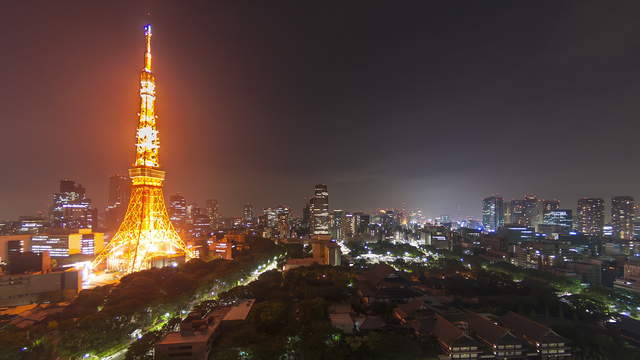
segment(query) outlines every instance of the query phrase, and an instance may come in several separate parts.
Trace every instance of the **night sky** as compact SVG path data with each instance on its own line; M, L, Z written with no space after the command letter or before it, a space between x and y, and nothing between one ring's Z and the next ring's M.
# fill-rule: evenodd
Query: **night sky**
M604 197L609 204L611 195L640 195L638 158L640 119L640 1L349 1L123 1L4 1L0 7L0 108L2 165L0 219L46 211L62 177L81 182L102 212L106 203L108 176L125 173L132 162L138 100L138 75L143 63L143 24L154 25L153 49L159 96L160 162L167 173L166 194L179 193L202 206L207 198L218 198L223 216L239 215L243 203L251 202L259 209L281 203L292 206L297 215L316 183L328 184L331 208L370 211L380 207L420 207L429 216L480 216L481 198L496 193L510 199L528 193L561 200L561 206L574 208L578 197Z

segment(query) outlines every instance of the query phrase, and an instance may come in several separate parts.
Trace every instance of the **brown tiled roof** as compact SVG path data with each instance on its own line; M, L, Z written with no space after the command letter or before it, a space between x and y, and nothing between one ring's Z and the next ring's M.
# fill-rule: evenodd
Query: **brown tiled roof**
M374 286L387 277L396 271L389 265L383 263L381 264L377 264L370 268L365 274L365 278Z
M465 335L464 334L463 330L459 329L446 319L439 315L435 315L435 323L432 332L435 337L442 342L450 346L457 340Z
M387 299L396 300L413 298L421 296L422 294L416 290L411 288L392 287L388 288L382 288L375 292L375 297L379 299Z
M381 318L378 316L367 316L364 320L359 326L360 330L373 330L380 329L386 326L387 325L385 321Z
M503 327L496 325L488 319L475 313L470 312L468 315L467 320L470 329L480 338L493 345L500 345L519 344L523 343L519 339L509 332L509 330Z
M548 327L513 312L510 312L500 318L500 323L504 326L535 341L540 343L559 342L565 341L564 339Z
M423 298L416 298L404 304L398 305L395 310L399 315L403 317L407 317L412 316L415 312L419 310L424 306L424 302Z
M432 334L435 327L437 321L435 317L436 316L433 316L429 317L417 320L411 324L418 332L425 334Z
M334 303L336 304L332 304L329 308L329 313L336 314L344 313L348 313L352 312L352 308L350 304L344 303Z

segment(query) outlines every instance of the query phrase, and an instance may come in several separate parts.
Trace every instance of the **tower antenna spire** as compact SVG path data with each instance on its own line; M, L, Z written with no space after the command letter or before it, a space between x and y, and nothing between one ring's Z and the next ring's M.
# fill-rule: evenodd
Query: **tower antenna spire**
M151 45L152 29L151 24L147 24L144 28L145 30L144 35L145 33L145 38L146 48L144 60L145 68L144 66L145 71L150 72L151 72L152 64Z

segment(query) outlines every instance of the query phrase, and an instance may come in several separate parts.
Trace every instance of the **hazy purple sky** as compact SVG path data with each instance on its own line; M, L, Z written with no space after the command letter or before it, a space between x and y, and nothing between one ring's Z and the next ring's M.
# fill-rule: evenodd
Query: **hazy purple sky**
M47 209L61 177L81 182L102 211L106 201L108 176L125 173L133 159L133 141L136 122L138 73L143 62L143 24L154 24L153 52L159 91L160 162L167 171L167 194L179 192L202 206L207 198L219 199L223 215L239 214L242 204L249 201L259 208L285 203L298 212L316 182L328 183L331 208L369 210L381 207L421 207L429 217L443 214L479 216L481 198L497 192L510 199L530 192L546 198L559 198L565 207L575 207L576 198L587 196L640 195L637 164L640 103L640 3L636 1L449 1L355 2L124 1L16 1L3 3L0 13L2 85L0 89L0 147L2 154L0 218L11 218Z

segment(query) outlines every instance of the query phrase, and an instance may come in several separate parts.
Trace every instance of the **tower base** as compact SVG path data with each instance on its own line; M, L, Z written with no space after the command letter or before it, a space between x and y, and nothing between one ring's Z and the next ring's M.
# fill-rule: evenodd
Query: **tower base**
M165 205L162 186L149 185L155 181L136 181L135 176L131 192L130 201L124 218L118 230L102 253L94 261L94 265L106 261L106 270L127 273L135 272L153 267L160 267L182 262L192 257L190 251L180 237L169 219ZM144 173L146 180L153 177Z

